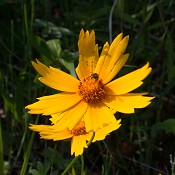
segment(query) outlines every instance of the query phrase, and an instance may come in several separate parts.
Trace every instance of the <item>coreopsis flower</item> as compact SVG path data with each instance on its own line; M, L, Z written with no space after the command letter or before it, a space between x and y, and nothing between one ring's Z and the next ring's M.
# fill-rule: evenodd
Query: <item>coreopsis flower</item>
M67 128L60 130L60 126L58 122L57 122L59 117L56 113L55 115L51 115L53 116L49 119L52 121L52 125L30 125L29 128L34 131L39 132L41 138L43 139L56 141L68 139L71 139L71 154L72 156L75 152L75 156L81 155L83 152L85 150L83 149L88 147L87 142L88 140L89 142L92 138L92 142L99 141L105 139L106 135L107 135L111 132L119 128L121 124L120 125L120 120L114 120L116 121L107 125L103 126L103 128L99 128L95 133L92 131L87 132L86 130L84 121L80 121L72 130L70 130ZM94 138L93 139L93 134L94 134Z
M39 80L46 85L59 91L57 94L40 97L37 102L26 106L30 114L39 114L48 115L59 114L59 129L62 130L66 128L71 131L82 119L84 121L86 132L99 130L98 129L116 121L114 115L116 112L127 113L134 113L136 108L143 108L150 104L150 102L154 97L145 96L145 93L133 93L132 91L142 85L144 79L152 70L148 63L142 67L124 76L114 79L114 78L126 62L128 58L129 54L124 54L129 40L129 36L123 37L122 33L115 38L110 46L107 41L103 47L101 54L98 54L98 46L95 42L95 34L93 30L92 32L81 30L78 43L79 53L79 63L76 71L78 79L56 68L50 66L48 67L37 60L31 63L40 75Z

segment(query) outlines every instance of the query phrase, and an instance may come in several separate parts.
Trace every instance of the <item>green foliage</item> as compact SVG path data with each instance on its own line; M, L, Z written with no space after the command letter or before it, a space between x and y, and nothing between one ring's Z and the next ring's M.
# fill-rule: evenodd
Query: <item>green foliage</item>
M160 130L164 130L168 135L168 133L172 133L175 134L175 119L168 119L162 122L158 123L157 124L157 128Z
M3 175L4 175L4 166L5 166L4 162L3 153L3 148L2 135L1 123L1 119L0 121L0 174Z
M54 58L54 53L52 53L52 51L47 44L45 40L38 36L31 36L31 43L34 48L41 54L45 56L48 60L53 60Z
M81 160L76 161L73 168L69 170L69 174L91 174L118 175L127 174L131 175L144 174L148 175L157 174L168 174L173 175L174 171L174 162L170 161L169 155L175 156L174 146L175 122L175 97L174 93L175 85L175 53L174 49L175 37L174 29L175 13L175 2L171 0L164 1L160 0L152 1L128 1L120 0L116 1L103 0L79 1L81 0L69 1L33 1L4 1L0 1L0 44L1 48L0 57L0 115L1 119L0 130L0 174L23 174L42 175L47 174L54 175L61 174L73 159L70 155L70 142L55 142L42 140L28 129L29 123L34 123L38 120L39 123L48 123L48 117L39 117L28 115L24 107L29 104L35 101L36 97L52 94L54 90L46 87L37 81L38 76L30 63L37 58L47 65L51 65L67 72L76 77L75 68L78 62L78 49L77 44L79 31L83 28L90 30L95 30L97 42L101 48L106 41L110 41L110 36L114 37L122 31L125 35L130 35L130 41L127 51L130 55L127 64L120 73L121 75L131 71L149 61L153 70L141 88L142 91L147 91L156 97L153 101L147 108L138 110L133 114L129 116L117 113L116 118L122 118L122 124L121 128L106 138L104 142L92 143L89 148L84 152L84 164ZM112 15L110 19L110 12Z
M61 50L61 46L60 41L59 39L53 39L48 41L47 40L47 44L54 56L54 58L56 58L60 57Z

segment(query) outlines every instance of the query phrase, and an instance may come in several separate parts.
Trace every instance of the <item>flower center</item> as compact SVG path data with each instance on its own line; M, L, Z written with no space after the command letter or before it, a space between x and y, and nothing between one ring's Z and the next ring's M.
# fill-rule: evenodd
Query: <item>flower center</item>
M80 83L78 87L79 89L78 94L79 92L79 94L84 100L86 102L89 104L93 104L97 102L103 98L106 93L104 89L104 86L102 82L102 79L100 79L98 74L96 73L92 73L94 74L90 74L92 75L86 78L82 81Z
M71 132L74 136L85 135L87 133L85 127L84 122L79 122L71 131Z

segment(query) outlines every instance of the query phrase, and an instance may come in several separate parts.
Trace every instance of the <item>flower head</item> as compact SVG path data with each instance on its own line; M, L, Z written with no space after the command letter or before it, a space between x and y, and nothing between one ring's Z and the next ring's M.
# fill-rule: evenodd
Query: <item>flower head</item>
M107 41L103 47L100 57L98 53L98 47L95 43L95 34L93 30L92 32L81 30L79 37L78 47L79 49L79 63L76 71L78 79L60 70L50 66L48 67L37 60L31 63L37 71L42 76L38 79L44 84L62 92L53 95L45 96L38 98L38 101L30 105L26 106L30 114L58 115L57 119L59 124L59 128L62 130L66 128L70 131L82 120L84 122L87 133L91 131L96 131L103 127L116 121L114 113L118 112L127 113L134 113L135 108L143 108L150 104L150 101L155 97L149 97L144 93L130 93L143 84L143 80L151 72L151 68L148 63L144 66L128 74L114 80L113 79L127 61L129 54L124 54L128 43L129 37L127 36L123 38L123 33L119 34L109 46Z
M29 128L34 131L36 131L40 133L40 137L44 139L51 139L55 141L57 141L67 139L71 139L71 154L72 156L75 152L75 156L81 155L83 152L84 148L87 148L87 141L91 141L89 140L93 139L92 142L103 140L109 133L119 128L121 124L120 125L120 120L114 120L116 121L99 129L95 132L94 139L93 137L92 139L93 134L93 131L86 132L85 123L82 121L81 121L71 130L70 130L67 128L60 130L58 121L57 120L58 115L56 113L55 115L51 115L53 116L49 119L52 121L52 125L30 125Z

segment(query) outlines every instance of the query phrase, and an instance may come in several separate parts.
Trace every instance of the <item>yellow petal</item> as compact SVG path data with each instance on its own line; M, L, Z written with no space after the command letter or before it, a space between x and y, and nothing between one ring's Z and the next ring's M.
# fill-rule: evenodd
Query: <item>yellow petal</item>
M64 130L57 132L56 133L53 129L53 133L49 136L52 137L53 140L55 141L64 140L70 138L74 137L73 136L68 129L64 129ZM41 133L42 138L46 137L48 135L46 133L44 134Z
M72 135L66 128L65 130L58 132L56 132L56 133L52 131L53 132L43 132L45 131L40 132L40 135L41 139L53 140L56 141L68 139L72 137Z
M101 70L102 72L107 61L106 57L107 59L107 55L109 50L109 44L110 43L106 42L103 47L100 57L98 61L95 69L95 73L100 74Z
M108 88L107 93L109 95L121 95L129 92L137 88L143 84L142 80L151 72L152 68L150 67L148 62L146 65L141 68L134 71L115 80L107 84L106 87Z
M81 97L77 94L71 93L60 93L53 95L45 96L38 98L39 101L29 105L24 108L31 110L28 112L31 114L36 114L51 115L57 113L62 112L69 109L81 101Z
M51 125L35 125L31 124L29 127L29 129L30 129L34 131L39 132L45 131L48 132L46 131L50 132L52 127Z
M85 136L86 135L78 135L80 136L75 136L72 138L71 145L71 154L72 156L75 152L75 156L79 156L79 155L83 154L83 152L84 148L88 148L87 147Z
M113 96L115 95L109 96L107 96L103 102L109 107L112 112L113 113L118 112L116 111L123 113L129 114L130 113L134 113L136 108L143 108L150 104L150 101L155 97L151 97L143 96L143 93L135 93L137 94L132 93L133 94L129 93L123 95L119 95Z
M121 120L116 120L116 121L111 123L96 131L95 136L93 140L93 142L101 140L104 140L106 136L107 135L113 131L118 129L121 125L121 123L120 125Z
M117 35L113 41L110 47L110 51L109 52L111 53L116 52L116 48L122 40L123 36L123 33L121 33Z
M154 97L143 96L138 94L138 93L136 94L132 93L128 93L117 97L118 99L119 97L121 101L122 101L129 106L133 107L134 108L143 108L149 105L150 104L152 99L154 99Z
M76 69L77 74L80 80L81 80L89 76L94 72L96 65L97 62L99 57L98 54L98 47L95 43L95 33L93 30L89 35L89 31L86 31L84 34L84 30L81 30L80 32L78 44L79 52L79 64L77 68Z
M115 121L116 120L114 116L111 112L108 107L102 104L99 104L95 106L90 106L85 114L83 118L83 120L85 123L86 131L89 132L91 130L95 131L100 128L101 128L110 123Z
M51 118L48 119L53 123L51 124L55 124L65 116L68 112L69 111L65 111L65 112L53 114L52 113Z
M115 47L116 50L116 47L122 39L123 35L123 33L121 33L118 35L117 36L112 43L110 47L109 46L108 42L107 41L103 47L103 50L102 50L98 63L97 61L97 66L95 72L99 74L102 79L103 72L105 71L106 67L109 63L111 59L110 57L112 57L109 54L109 48L112 52Z
M108 51L103 53L103 51L99 59L99 66L97 62L97 72L102 79L107 83L106 79L109 75L118 61L122 56L123 55L128 43L129 38L127 35L126 37L122 39L123 34L121 33L115 38ZM101 64L102 60L104 60L103 63L104 64ZM101 70L99 70L99 67L101 67Z
M109 52L108 52L106 60L108 60L108 64L107 62L104 66L104 71L99 74L100 77L104 80L108 77L111 71L114 67L115 65L124 53L128 44L129 38L129 36L126 36L126 37L122 39L119 43L117 41L116 45L114 42L110 47Z
M50 139L54 140L54 141L67 139L72 137L73 136L68 129L64 129L64 130L58 132L54 132L53 127L53 125L30 125L29 128L30 129L34 131L39 132L40 135L42 139Z
M83 122L84 120L86 131L88 132L95 129L93 127L93 123L92 119L93 121L93 116L92 116L90 107L89 106L85 114L82 119Z
M107 105L113 114L115 114L117 112L125 113L127 114L134 113L134 108L133 108L126 104L122 101L121 102L120 98L116 98L119 96L115 96L114 95L110 96L106 96L106 97L103 102Z
M118 60L109 74L106 78L107 79L103 79L103 83L105 84L112 80L117 74L125 64L128 59L129 55L130 54L126 54L122 56L120 56L122 57Z
M77 92L78 84L79 86L79 81L77 79L70 75L58 69L51 67L52 66L48 67L46 66L37 60L36 59L36 63L34 62L32 62L32 64L39 74L43 76L39 78L40 81L46 85L57 90L71 92Z
M83 116L87 110L88 106L84 101L81 101L81 102L72 108L66 113L64 114L62 118L60 116L60 121L59 119L55 125L54 123L54 131L59 131L64 129L65 128L69 128L67 129L71 130L76 126Z

